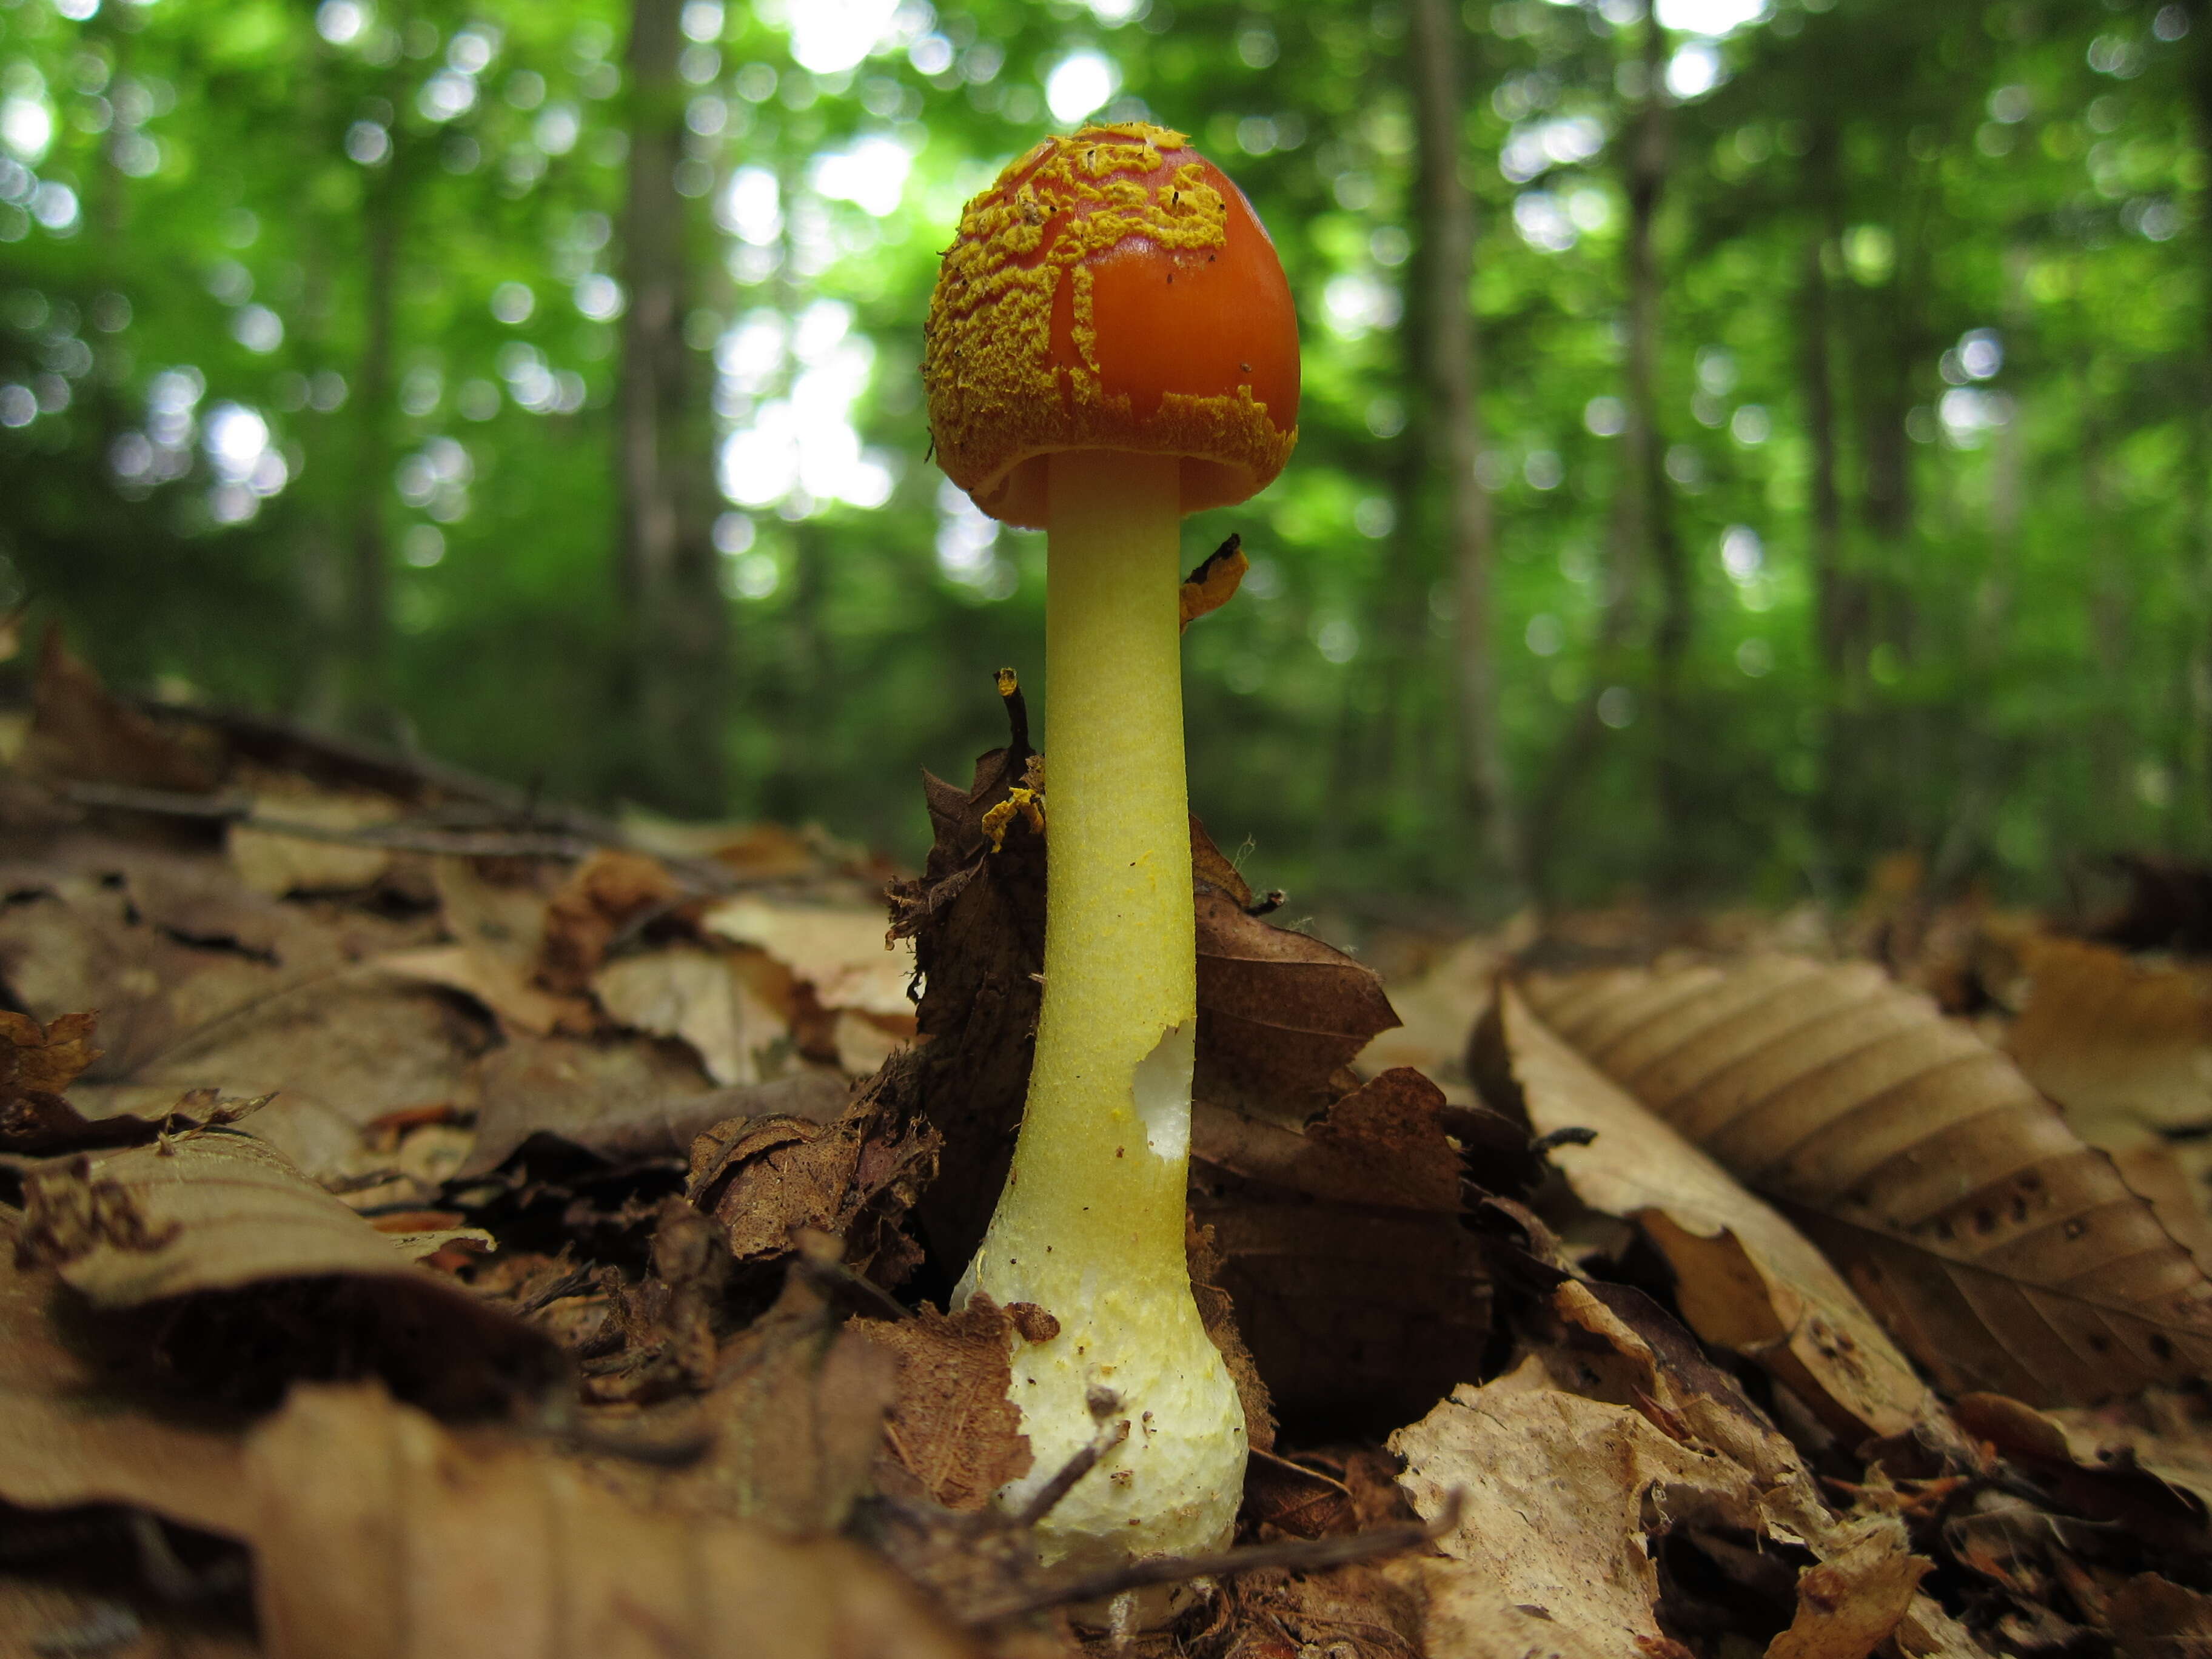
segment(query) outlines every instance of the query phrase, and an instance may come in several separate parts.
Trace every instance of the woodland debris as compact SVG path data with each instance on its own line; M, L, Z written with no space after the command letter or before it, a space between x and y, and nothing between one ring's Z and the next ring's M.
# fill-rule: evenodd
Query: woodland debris
M2085 1146L2003 1055L1871 968L1761 957L1738 964L1528 981L1529 1003L1560 1036L1753 1188L1782 1202L1906 1349L1953 1392L1987 1388L2036 1404L2091 1403L2212 1370L2212 1281L2101 1154Z
M1832 1429L1856 1441L1903 1432L1937 1407L1926 1387L1841 1275L1780 1213L1747 1192L1727 1171L1565 1044L1529 1011L1519 991L1509 982L1478 1036L1474 1069L1494 1089L1508 1090L1539 1136L1576 1127L1594 1132L1591 1140L1555 1146L1548 1155L1580 1199L1595 1209L1638 1224L1674 1271L1675 1301L1685 1320L1704 1340L1756 1361L1814 1406Z

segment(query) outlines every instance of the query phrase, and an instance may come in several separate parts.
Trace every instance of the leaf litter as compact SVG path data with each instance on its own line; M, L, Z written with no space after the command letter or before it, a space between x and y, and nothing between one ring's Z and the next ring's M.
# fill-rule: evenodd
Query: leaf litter
M834 1655L1176 1653L1207 1659L1616 1654L1796 1658L2202 1650L2212 1626L2212 1439L2202 1311L2203 999L2189 963L2148 963L1893 882L1851 923L1599 912L1399 950L1391 988L1362 957L1291 928L1193 821L1200 1013L1189 1251L1200 1314L1238 1381L1254 1452L1236 1549L1100 1579L1054 1578L993 1496L1030 1462L1005 1391L1011 1355L1052 1331L1049 1309L946 1304L1001 1184L1025 1089L1041 969L1050 786L1012 674L1000 678L1012 735L963 787L924 779L936 845L908 877L808 831L592 820L449 773L232 717L125 703L49 639L26 758L0 798L0 1616L40 1650L405 1654L464 1649ZM1176 1581L1169 1625L1115 1632L1102 1596ZM1234 590L1227 556L1197 574L1194 616Z

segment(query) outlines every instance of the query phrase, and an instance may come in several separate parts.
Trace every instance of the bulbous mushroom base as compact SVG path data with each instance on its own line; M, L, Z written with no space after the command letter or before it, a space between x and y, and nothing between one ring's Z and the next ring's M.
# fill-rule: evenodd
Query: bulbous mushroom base
M1055 1273L1033 1274L1009 1266L995 1226L963 1288L981 1291L1002 1304L1032 1302L1054 1316L1060 1333L1044 1342L1014 1340L1010 1398L1019 1409L1034 1456L1030 1471L997 1494L1002 1507L1018 1510L1101 1432L1126 1421L1129 1428L1037 1524L1040 1553L1046 1565L1107 1567L1144 1557L1206 1552L1228 1544L1241 1498L1247 1448L1242 1403L1218 1352L1206 1335L1188 1288L1146 1285L1097 1290Z

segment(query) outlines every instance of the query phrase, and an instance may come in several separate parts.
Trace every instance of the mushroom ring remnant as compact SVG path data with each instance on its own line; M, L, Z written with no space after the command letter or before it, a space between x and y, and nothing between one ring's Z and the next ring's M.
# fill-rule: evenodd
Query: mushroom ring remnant
M1037 1524L1045 1559L1100 1564L1218 1547L1232 1530L1247 1452L1237 1392L1193 1304L1184 1243L1195 1004L1195 947L1180 681L1180 521L1185 512L1243 501L1276 476L1295 441L1298 374L1295 312L1271 242L1237 187L1164 128L1097 127L1039 145L967 207L932 303L924 367L933 433L944 469L988 514L1048 530L1046 627L1048 736L1045 970L1035 1060L1009 1180L957 1293L1042 1307L1053 1321L1013 1345L1011 1395L1033 1449L1032 1472L998 1494L1017 1511L1098 1434L1100 1411L1118 1438Z
M1103 448L1177 457L1181 511L1187 514L1248 499L1279 473L1295 443L1300 372L1294 305L1273 244L1241 191L1172 130L1135 124L1092 128L1038 144L965 207L957 240L945 257L927 325L924 370L937 454L945 471L986 513L1015 525L1042 528L1048 521L1045 458L1053 452Z

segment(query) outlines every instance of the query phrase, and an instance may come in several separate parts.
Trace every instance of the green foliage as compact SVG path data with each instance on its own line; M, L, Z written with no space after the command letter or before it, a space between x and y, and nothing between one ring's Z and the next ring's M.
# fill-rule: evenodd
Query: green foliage
M1485 482L1498 518L1493 634L1510 765L1524 798L1542 793L1588 704L1603 725L1542 858L1553 891L1586 898L1654 882L1784 897L1848 893L1873 857L1910 847L1946 875L2046 890L2083 858L2125 846L2211 851L2212 21L2201 1L1788 0L1717 40L1686 33L1713 4L1662 4L1680 98L1658 228L1666 522L1690 555L1690 633L1679 665L1654 651L1656 573L1618 549L1626 223L1620 140L1639 93L1641 9L1632 0L1473 0L1464 8L1462 173L1475 192ZM618 698L626 635L615 563L626 9L605 0L331 0L319 8L264 0L0 0L0 494L8 584L63 619L112 678L327 720L362 712L348 647L375 625L347 563L367 525L384 538L392 651L381 691L416 741L454 761L591 799L630 787ZM998 736L989 671L1010 661L1042 689L1042 544L951 512L927 450L915 359L935 259L963 200L1049 123L1042 90L1073 53L1103 53L1121 83L1109 111L1183 125L1239 179L1276 236L1306 321L1306 397L1298 455L1267 495L1188 525L1191 563L1234 528L1256 560L1246 594L1193 629L1187 649L1194 805L1225 845L1251 837L1266 880L1395 909L1486 906L1462 782L1441 486L1414 446L1428 417L1403 295L1421 246L1403 8L1395 0L1092 0L700 4L686 9L689 147L677 181L696 210L692 347L712 360L730 508L718 525L739 667L726 729L732 815L811 818L913 856L924 842L913 769L955 775ZM1689 790L1688 825L1660 810L1666 757ZM1662 737L1650 714L1669 674L1679 728ZM1632 623L1609 652L1599 629L1616 599Z

